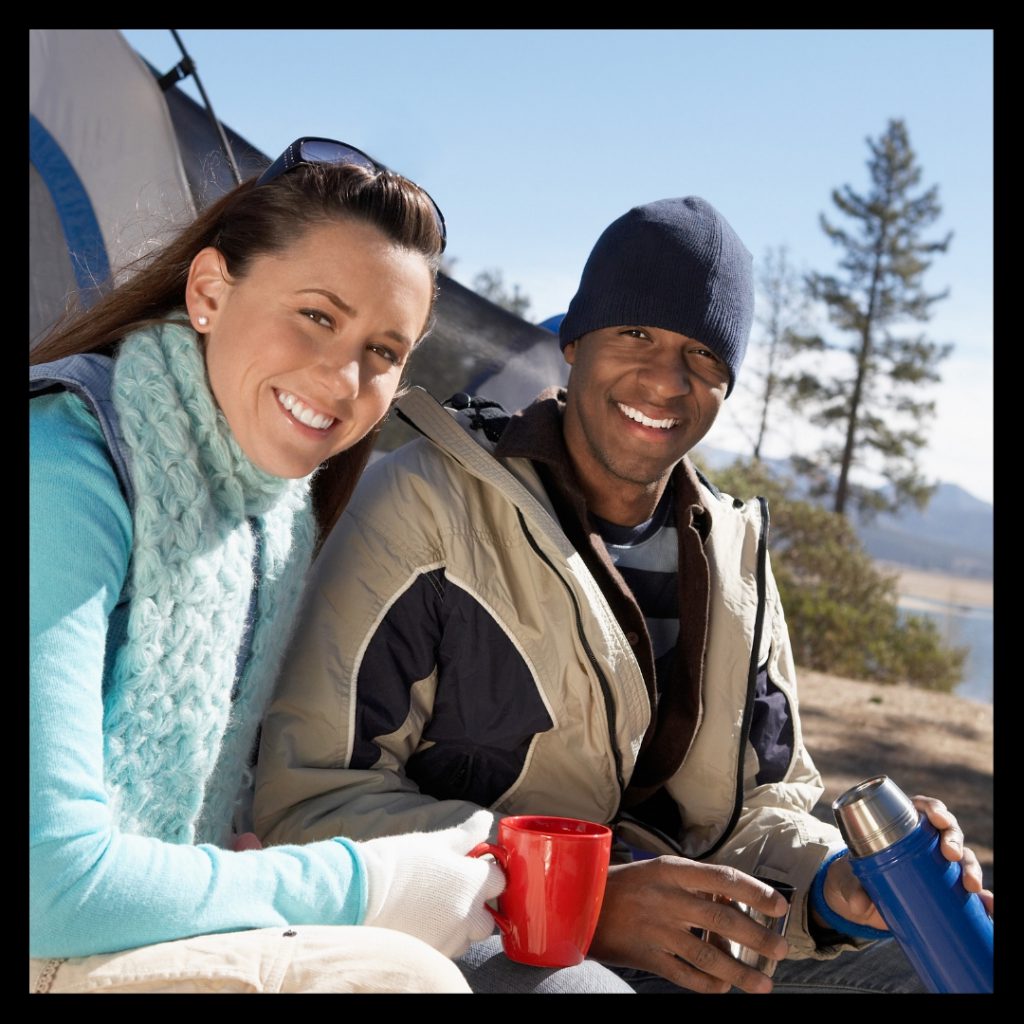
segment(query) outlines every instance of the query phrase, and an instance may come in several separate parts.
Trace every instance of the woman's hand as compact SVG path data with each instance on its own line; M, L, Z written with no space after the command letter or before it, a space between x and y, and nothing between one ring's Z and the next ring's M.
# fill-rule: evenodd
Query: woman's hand
M495 816L481 808L460 825L433 832L387 836L354 844L366 875L367 905L363 925L400 930L421 939L450 958L459 957L471 944L486 939L495 931L495 922L485 904L500 895L506 886L504 871L490 858L469 858L468 853L489 836Z
M253 832L247 832L234 837L231 849L236 852L241 852L249 850L259 850L263 849L261 840Z

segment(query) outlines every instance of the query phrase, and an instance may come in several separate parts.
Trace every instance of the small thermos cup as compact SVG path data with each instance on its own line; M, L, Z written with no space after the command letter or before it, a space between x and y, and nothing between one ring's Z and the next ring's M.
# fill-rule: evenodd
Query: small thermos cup
M993 925L978 894L968 893L963 886L961 864L945 860L939 849L939 833L888 776L870 778L845 792L831 804L839 828L847 844L853 872L872 899L896 940L928 989L937 993L980 993L993 991Z

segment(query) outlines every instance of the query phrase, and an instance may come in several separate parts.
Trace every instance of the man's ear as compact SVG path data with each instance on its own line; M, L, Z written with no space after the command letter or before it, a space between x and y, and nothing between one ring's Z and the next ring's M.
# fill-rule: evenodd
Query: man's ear
M232 284L223 256L215 247L208 246L198 252L191 263L185 291L186 306L194 329L200 334L206 334L211 331Z
M567 364L571 366L574 365L575 357L576 341L572 341L563 348L563 357Z

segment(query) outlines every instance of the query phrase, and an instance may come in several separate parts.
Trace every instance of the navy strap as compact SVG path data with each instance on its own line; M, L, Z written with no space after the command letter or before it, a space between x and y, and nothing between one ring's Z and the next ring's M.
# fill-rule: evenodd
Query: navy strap
M67 390L82 398L95 416L101 427L123 494L130 509L134 508L135 493L130 472L130 451L120 430L118 417L112 399L113 358L97 353L81 353L46 363L29 366L29 396L43 394L59 389ZM237 688L250 656L258 595L259 567L263 540L262 531L257 520L251 517L249 524L254 536L254 580L242 640L236 662L236 692L232 694L232 701L237 695Z
M79 353L55 361L29 366L29 384L30 396L62 388L79 396L88 406L100 424L122 491L130 508L134 507L135 494L130 471L130 453L120 430L118 418L112 399L113 358L96 353Z
M816 912L829 928L851 937L865 939L884 940L893 938L891 931L877 929L870 926L852 922L833 911L826 902L823 890L825 878L829 867L835 860L849 853L845 848L835 852L823 862L816 875L811 890L811 909Z
M489 441L497 444L511 416L500 403L478 396L471 396L464 392L458 392L442 403L444 407L466 412L470 417L469 427L474 430L482 430Z

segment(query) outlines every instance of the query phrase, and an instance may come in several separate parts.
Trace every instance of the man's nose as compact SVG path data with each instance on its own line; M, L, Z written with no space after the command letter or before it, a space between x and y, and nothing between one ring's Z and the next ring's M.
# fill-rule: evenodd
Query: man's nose
M676 353L666 353L651 363L646 369L643 376L643 383L659 398L665 400L691 392L691 376L685 360L681 354Z

